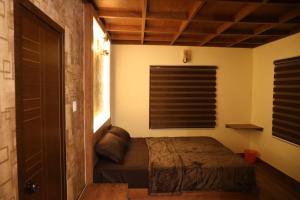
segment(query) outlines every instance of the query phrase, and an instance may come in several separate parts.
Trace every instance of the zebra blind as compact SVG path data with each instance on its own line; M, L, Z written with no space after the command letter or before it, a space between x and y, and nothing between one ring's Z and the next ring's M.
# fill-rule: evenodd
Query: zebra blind
M217 66L150 66L150 107L149 126L151 129L174 128L212 128L216 126L216 72Z
M275 66L273 103L273 122L272 133L273 135L291 142L298 144L300 144L300 56L296 57L282 60L278 60L274 62Z

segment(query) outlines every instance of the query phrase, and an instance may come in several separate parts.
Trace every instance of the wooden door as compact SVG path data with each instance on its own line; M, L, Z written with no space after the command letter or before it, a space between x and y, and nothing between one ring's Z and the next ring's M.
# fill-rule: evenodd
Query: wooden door
M15 33L16 73L16 95L17 141L19 184L19 189L20 199L31 200L60 200L65 199L65 169L64 148L63 85L63 32L51 23L49 23L49 19L45 16L32 5L26 1L20 4L17 0L16 13Z

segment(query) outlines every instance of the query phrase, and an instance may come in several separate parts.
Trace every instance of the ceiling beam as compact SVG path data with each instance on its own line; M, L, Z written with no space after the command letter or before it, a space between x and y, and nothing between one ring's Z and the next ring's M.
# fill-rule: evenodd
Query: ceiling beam
M279 17L279 23L284 23L290 20L295 18L296 17L300 16L300 7L297 7L287 13Z
M234 24L233 22L226 22L224 23L217 28L216 33L219 34L220 34L226 30Z
M115 41L121 40L128 41L140 41L140 35L112 35L112 40ZM162 41L166 41L170 42L172 39L172 37L170 36L156 35L158 36L149 36L144 38L144 41L155 41L159 42Z
M118 44L133 45L139 45L140 43L140 41L139 40L133 41L120 40L116 40L111 42L113 43L111 44ZM144 45L168 45L170 41L146 41L145 40Z
M182 42L176 41L176 46L199 46L199 42Z
M145 39L145 41L158 41L156 42L166 41L170 42L172 40L172 36L163 36L157 35L159 36L147 36Z
M266 25L262 25L255 29L253 35L245 36L233 43L228 46L231 47L240 43L255 36L259 35L266 31L271 29L277 26L278 24L264 24ZM296 7L285 14L279 17L279 24L283 24L284 23L290 20L296 18L294 17L300 16L300 7Z
M133 41L131 40L132 41L128 40L130 41L124 40L113 40L112 43L114 46L116 44L121 45L119 44L124 45L140 45L140 40Z
M259 44L270 39L284 37L293 33L300 32L300 21L296 17L300 16L300 1L298 6L293 6L299 1L273 0L195 0L189 10L185 11L167 12L149 12L149 0L141 0L142 9L138 11L108 9L103 7L98 9L99 20L103 21L103 19L109 18L113 19L115 18L120 20L107 20L104 29L110 33L109 37L114 41L118 42L125 41L140 44L149 44L153 42L175 45L173 44L189 43L190 39L195 40L198 45L206 45L222 43L229 47L237 47L244 44ZM219 5L224 6L239 5L240 9L234 16L230 16L224 12L208 15L197 15L207 2L219 2ZM264 18L250 14L257 10L261 5L274 5L278 6L285 4L292 9L281 16ZM237 30L230 28L236 24L249 24L258 28L250 30L247 29ZM274 28L281 25L286 24L296 27L291 31L287 31ZM121 20L134 19L132 22L137 22L130 25L123 25L117 22ZM214 23L219 26L215 29L200 25L207 24ZM164 23L152 23L147 24L148 20L165 20ZM195 24L198 23L199 27L189 27L191 23ZM170 24L167 28L160 25L165 23ZM267 36L260 39L262 37L255 37L258 35ZM220 34L225 37L219 38ZM148 33L157 33L155 34L146 34ZM252 41L247 39L253 38ZM228 40L224 42L221 40Z
M206 22L219 23L231 22L249 24L276 24L280 23L278 19L276 18L260 18L256 17L256 18L251 17L250 19L248 18L244 18L241 20L237 21L233 18L235 17L227 16L215 16L211 15L213 16L198 16L194 17L191 21L193 22L200 23ZM300 24L300 21L296 22L285 22L288 24Z
M214 15L210 16L196 16L190 21L198 23L207 22L216 22L220 23L225 22L229 22L233 21L233 18L230 16L219 16Z
M120 35L113 35L111 36L113 41L119 40L132 41L140 41L141 39L140 35L138 34L132 34L124 35L126 34L122 35L124 34Z
M213 34L208 35L200 44L200 46L202 46L210 41L218 35L218 34L213 33Z
M121 18L138 19L142 18L142 14L141 12L131 11L118 11L112 10L100 9L98 12L99 17L102 18Z
M252 4L248 5L247 5L242 8L239 11L234 17L234 22L238 22L240 21L247 16L256 10L260 5L255 5L257 4L251 5Z
M276 19L264 19L260 18L248 19L243 19L239 21L235 21L234 17L228 16L197 16L190 20L193 22L214 22L221 23L230 22L256 24L272 24L281 23ZM147 12L146 20L166 20L181 21L188 20L188 15L184 12ZM114 18L135 19L142 19L142 13L133 11L114 11L102 9L99 12L99 17L102 18ZM289 24L300 24L300 22L286 22Z
M187 20L184 20L181 25L178 32L175 36L171 42L171 45L173 45L175 41L179 38L182 33L186 28L192 19L205 4L206 2L204 0L202 1L196 1L193 6L189 12Z
M144 14L142 12L130 11L119 11L104 9L100 9L98 13L99 17L102 18L116 18L139 19L143 18L142 14ZM187 20L187 16L185 12L147 12L147 16L144 18L151 20L162 20L160 19L167 20L171 20L178 21Z
M147 16L147 19L153 20L157 19L158 20L164 19L162 20L171 20L178 21L187 20L188 18L187 14L185 13L187 12L149 12Z
M105 30L110 32L131 33L141 33L141 27L137 25L120 25L108 24L105 26ZM171 34L175 34L178 32L178 28L174 27L165 27L167 28L161 27L146 27L144 31L146 32L144 33L152 33ZM200 30L196 28L192 28L194 29L189 29L184 31L181 35L193 35L204 36L212 34L216 34L212 32L207 30ZM253 31L233 31L229 32L225 32L219 34L221 35L244 36L249 36L254 34ZM283 36L288 35L291 33L288 31L282 31L276 30L269 33L265 33L267 34L261 33L265 36ZM299 26L300 28L300 23Z
M231 27L231 26L240 21L254 11L261 5L259 4L251 4L244 6L234 17L234 21L232 22L226 22L219 26L216 32L216 34L213 34L207 37L201 44L202 45L204 45L209 42L217 36L225 31Z
M106 30L111 32L115 32L140 33L142 32L141 27L137 25L121 25L107 24L105 27ZM175 28L165 27L167 28L159 27L145 27L144 32L147 33L167 33L174 34L178 32L178 28L174 27Z
M215 33L209 30L200 30L196 28L188 28L190 29L186 29L182 34L183 35L208 35L213 34Z
M105 30L110 32L131 33L141 33L141 31L140 26L132 25L111 25L109 24L105 26ZM178 32L178 29L174 27L174 28L151 27L150 27L148 27L144 29L145 33L152 33L169 34L173 34L173 35ZM195 29L190 29L183 32L182 35L189 35L202 36L212 35L216 33L214 33L210 31L206 31ZM252 31L235 31L233 32L224 32L219 34L219 35L228 36L245 36L243 37L249 36L249 37L254 34ZM285 36L291 34L290 32L286 31L280 31L275 30L270 33L260 33L264 36ZM269 28L264 26L264 28L259 28L261 29L265 29ZM298 32L300 31L296 31L294 32Z
M132 25L116 25L108 24L105 26L105 30L112 32L136 32L140 33L141 32L141 28L140 26Z
M208 44L230 44L233 42L227 41L213 41ZM177 40L177 42L182 42L180 43L187 42L202 42L198 40L189 40L179 39L181 40ZM263 44L265 43L259 42L245 42L242 44Z
M252 35L258 35L276 26L272 24L264 24L266 25L262 25L257 28L254 30L254 34Z
M147 27L145 30L145 32L160 33L167 33L176 34L174 33L178 32L178 28L176 27L171 28L173 27Z
M300 6L300 2L295 2L289 1L291 2L284 0L277 0L276 2L272 1L264 2L264 0L257 1L249 0L208 0L206 1L215 2L219 2L233 4L258 4L265 3L269 5L273 5L284 6L288 5L289 6Z
M148 8L147 9L148 5L148 0L143 0L142 18L142 22L141 26L142 30L141 31L141 44L145 43L144 42L145 31L146 21L147 12Z

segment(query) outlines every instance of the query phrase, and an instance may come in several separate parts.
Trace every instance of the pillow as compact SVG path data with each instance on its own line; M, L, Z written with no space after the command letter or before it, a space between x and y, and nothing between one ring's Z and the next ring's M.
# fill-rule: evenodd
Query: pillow
M121 163L123 161L127 148L127 143L119 137L109 132L108 132L96 143L95 148L96 151L98 155L105 157L117 163Z
M111 127L108 131L121 138L125 141L126 141L127 144L129 144L131 138L128 132L125 130L119 127L115 126L111 126Z

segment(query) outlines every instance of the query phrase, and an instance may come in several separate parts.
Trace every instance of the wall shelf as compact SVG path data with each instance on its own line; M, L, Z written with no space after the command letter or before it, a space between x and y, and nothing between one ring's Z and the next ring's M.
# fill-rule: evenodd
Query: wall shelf
M252 124L226 124L225 126L226 128L239 129L252 130L263 131L263 128Z

